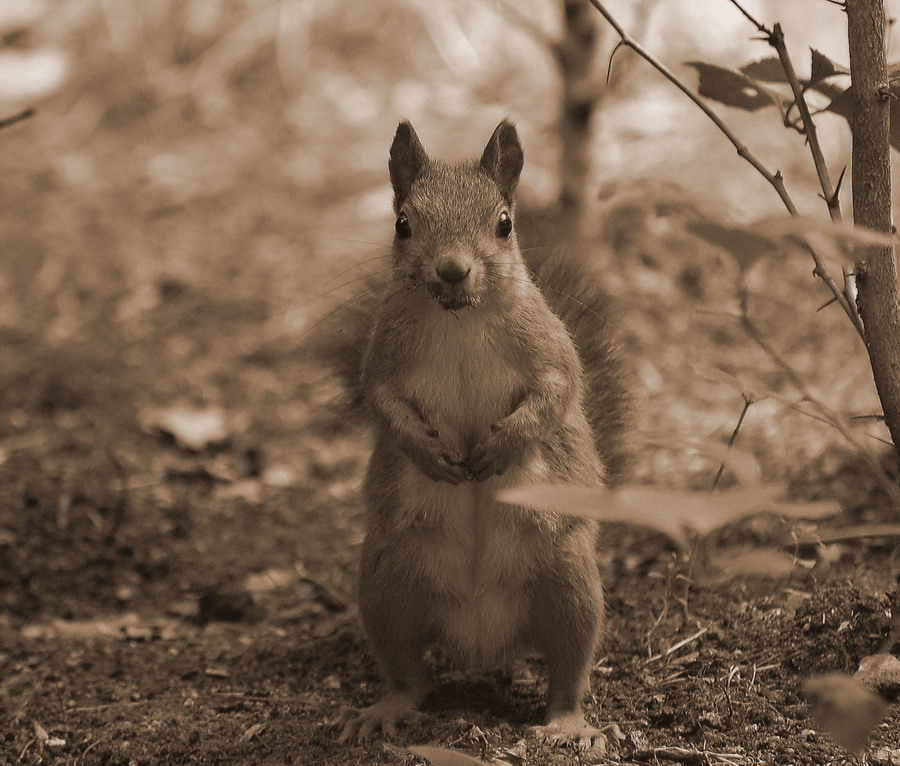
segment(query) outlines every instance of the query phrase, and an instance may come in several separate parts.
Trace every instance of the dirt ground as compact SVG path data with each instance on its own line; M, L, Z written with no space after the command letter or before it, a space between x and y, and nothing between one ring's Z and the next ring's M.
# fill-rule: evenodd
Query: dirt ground
M588 719L611 732L608 750L579 753L529 740L525 731L543 716L544 694L540 661L530 661L533 678L480 675L435 660L435 685L422 720L401 730L397 742L358 747L339 744L336 724L345 709L372 703L380 685L355 609L355 569L363 522L358 490L368 450L366 432L329 408L335 380L311 364L303 346L317 319L345 295L333 287L356 279L354 267L380 254L391 230L385 188L375 217L358 212L373 181L349 176L306 188L281 173L297 140L279 125L253 123L282 102L270 49L228 83L241 96L226 128L204 128L190 105L134 85L143 75L103 78L100 65L82 67L70 100L0 134L0 237L0 764L138 766L157 764L301 764L308 766L423 763L404 748L425 743L508 764L642 763L819 765L852 762L809 717L799 686L810 673L851 672L891 634L899 549L893 536L791 550L799 560L789 578L756 576L685 590L686 570L666 540L650 531L609 526L599 552L608 594L608 631L593 674ZM634 368L640 438L634 481L664 487L709 489L718 465L688 449L695 436L725 444L741 411L741 397L697 375L694 364L724 368L772 391L796 396L783 376L722 312L734 311L733 273L722 253L678 233L670 221L692 214L681 190L634 184L607 214L596 248L620 307L625 344ZM863 415L877 408L860 344L817 287L806 261L760 266L754 308L765 332L837 411ZM894 521L867 468L837 433L769 399L751 408L738 445L756 457L766 481L784 481L796 499L837 499L845 510L818 530ZM765 516L736 523L716 538L716 546L734 550L791 540L791 523ZM900 718L893 707L865 750L872 764L900 763ZM91 131L58 141L76 107L93 120ZM344 154L341 136L328 151Z

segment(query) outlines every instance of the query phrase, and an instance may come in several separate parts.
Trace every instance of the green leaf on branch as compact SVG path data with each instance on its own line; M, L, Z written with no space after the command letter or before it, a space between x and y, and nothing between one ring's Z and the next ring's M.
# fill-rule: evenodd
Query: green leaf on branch
M687 222L687 229L692 233L730 253L742 272L746 272L760 260L779 251L780 243L767 234L758 233L753 226L743 226L731 224L722 224L709 220Z
M695 572L694 583L708 587L715 587L741 575L765 575L778 578L784 578L791 574L795 565L794 558L782 550L768 547L762 547L736 553L730 550L718 551L708 557L709 572Z
M757 514L767 512L798 518L819 518L840 513L840 507L834 502L796 504L780 500L785 489L777 485L760 485L712 493L682 491L639 486L627 486L611 490L560 484L556 485L525 485L502 490L496 497L502 502L551 512L647 527L666 535L683 550L689 550L691 535L705 537L719 528Z
M741 67L740 72L750 78L770 82L788 82L783 66L777 57L771 57L745 65Z
M739 72L703 62L686 62L697 70L700 77L698 91L703 96L718 101L726 105L750 111L755 111L768 106L774 106L778 101L778 97L761 86L751 78Z
M858 246L892 245L894 240L891 236L845 223L837 223L812 217L783 215L765 218L749 224L722 223L710 220L691 221L686 224L687 230L730 253L741 271L746 272L760 260L773 254L783 253L789 250L812 248L817 254L836 263L838 269L854 262L854 248Z
M837 63L817 50L811 48L811 69L810 84L819 82L835 75L849 75L849 69Z

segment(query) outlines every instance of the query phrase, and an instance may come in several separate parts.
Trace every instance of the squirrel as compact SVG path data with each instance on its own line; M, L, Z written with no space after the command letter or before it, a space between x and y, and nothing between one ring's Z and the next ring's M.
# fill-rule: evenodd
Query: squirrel
M520 249L515 193L525 157L514 124L505 120L496 127L478 162L451 164L429 158L409 121L400 122L390 150L389 169L396 218L390 274L380 294L355 316L366 320L368 334L334 336L329 352L375 425L374 445L363 486L366 522L359 577L359 607L369 643L390 689L384 699L344 720L342 741L368 741L380 732L394 736L398 722L414 715L429 689L424 654L435 643L454 658L481 667L506 663L527 648L543 654L548 677L547 722L530 731L548 741L588 746L603 735L585 722L582 705L603 623L604 601L595 551L596 522L503 504L494 498L499 490L513 485L558 482L600 487L618 481L625 468L629 394L617 344L606 317L606 299L585 259L573 251L551 247Z

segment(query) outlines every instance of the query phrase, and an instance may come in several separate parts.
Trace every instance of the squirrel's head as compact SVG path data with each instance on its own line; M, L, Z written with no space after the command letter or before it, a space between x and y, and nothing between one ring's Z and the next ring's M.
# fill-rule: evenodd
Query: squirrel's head
M427 291L428 295L447 310L476 305L521 262L514 226L515 206L514 194L523 164L523 153L514 124L504 120L495 129L478 162L450 164L429 158L411 124L406 120L398 126L390 152L389 170L394 193L394 209L397 216L394 245L395 263L404 277Z

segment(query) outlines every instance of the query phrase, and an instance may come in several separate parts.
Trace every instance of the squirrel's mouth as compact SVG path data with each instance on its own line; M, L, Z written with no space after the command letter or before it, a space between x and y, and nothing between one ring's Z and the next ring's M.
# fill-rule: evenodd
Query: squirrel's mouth
M480 301L477 296L462 288L448 286L444 284L429 282L427 286L428 295L432 298L445 310L456 310L468 307L474 307L478 305Z

